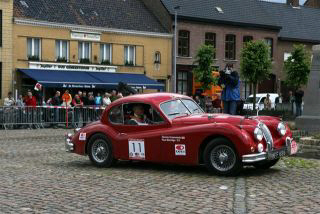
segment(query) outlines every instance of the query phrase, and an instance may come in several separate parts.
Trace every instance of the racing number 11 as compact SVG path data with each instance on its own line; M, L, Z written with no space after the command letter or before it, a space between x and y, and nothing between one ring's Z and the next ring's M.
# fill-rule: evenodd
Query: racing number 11
M144 140L130 140L128 141L129 151L129 159L134 159L143 160L145 159L145 155Z

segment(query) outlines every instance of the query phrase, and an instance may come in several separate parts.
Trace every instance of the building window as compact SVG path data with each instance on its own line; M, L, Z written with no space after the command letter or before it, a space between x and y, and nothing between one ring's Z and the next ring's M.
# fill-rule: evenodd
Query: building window
M232 34L228 34L226 35L225 48L225 59L231 60L235 60L236 52L236 36Z
M179 71L177 76L177 93L186 95L188 91L187 92L188 78L188 73L184 71Z
M2 47L2 10L0 10L0 47ZM1 97L1 93L0 95Z
M253 37L251 36L244 36L243 38L243 42L244 44L253 40Z
M112 51L111 44L101 44L100 47L100 63L106 65L110 65L112 62Z
M266 38L265 40L266 44L270 47L270 57L273 58L273 38Z
M69 58L69 42L65 40L56 40L56 61L59 62L68 62Z
M38 38L27 38L27 54L28 60L38 61L40 60L41 52L41 40Z
M155 59L154 63L156 63L160 64L161 62L161 54L158 50L156 53L155 51Z
M205 33L205 45L210 45L214 47L216 49L216 35L215 33L211 33L207 32L209 33ZM216 58L216 51L214 53L214 58Z
M188 31L181 30L179 31L178 48L178 55L184 57L188 57L189 55L189 42L190 32Z
M89 42L79 42L78 52L79 50L78 58L80 63L90 63L91 55L91 43Z
M135 64L135 46L125 46L124 49L124 62L126 66L134 66Z

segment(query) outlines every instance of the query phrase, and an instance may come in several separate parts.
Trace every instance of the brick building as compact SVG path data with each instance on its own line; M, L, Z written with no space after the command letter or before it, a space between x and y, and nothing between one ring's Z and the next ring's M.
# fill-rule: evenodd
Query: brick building
M12 43L12 27L13 5L13 0L2 0L0 3L0 104L5 97L6 97L8 92L12 90L11 86L12 80L12 58L13 54Z
M270 52L272 59L272 74L269 79L259 85L257 90L261 93L268 92L283 92L285 95L288 91L283 83L285 77L283 71L283 62L292 50L294 44L304 43L310 51L312 45L320 43L320 23L315 20L320 20L320 15L319 10L301 6L300 8L298 0L288 0L286 4L266 2L258 0L236 1L210 0L212 1L202 0L195 1L191 0L158 0L149 7L162 22L165 26L171 20L172 31L174 30L173 21L174 23L175 6L181 6L177 11L178 17L178 32L177 39L178 45L177 68L177 92L191 95L193 91L193 76L192 72L194 59L196 51L202 43L212 44L215 48L216 52L214 63L216 69L223 69L227 63L232 63L237 71L240 69L240 55L244 42L251 40L265 40L270 47ZM242 80L241 85L241 94L243 98L252 92L252 88ZM167 10L168 18L162 14L163 8Z
M45 88L46 98L53 95L53 90L63 90L67 88L75 91L82 90L99 91L109 90L117 87L118 82L124 82L143 92L163 90L168 92L172 63L172 35L145 6L140 0L118 1L111 0L97 1L84 0L76 1L54 0L56 1L14 0L13 43L13 69L13 78L15 85L6 87L17 89L19 94L25 94L27 89L32 89L37 82L41 83ZM7 79L12 81L11 77Z

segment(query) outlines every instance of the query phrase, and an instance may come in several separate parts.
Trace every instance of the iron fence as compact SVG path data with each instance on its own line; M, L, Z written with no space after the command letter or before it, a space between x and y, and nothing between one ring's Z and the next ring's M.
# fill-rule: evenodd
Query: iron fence
M104 111L104 107L94 106L80 107L82 108L73 107L51 106L24 107L23 107L12 106L10 107L0 107L0 126L5 129L22 128L34 128L57 127L63 125L66 127L79 127L91 122L98 120L101 116L103 111Z

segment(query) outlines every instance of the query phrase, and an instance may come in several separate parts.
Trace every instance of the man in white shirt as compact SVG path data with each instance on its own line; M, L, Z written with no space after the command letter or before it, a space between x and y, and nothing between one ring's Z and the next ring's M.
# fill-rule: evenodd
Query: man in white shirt
M13 97L12 96L12 92L9 92L8 95L8 97L4 99L4 106L10 107L8 106L14 106L15 105L15 101Z

